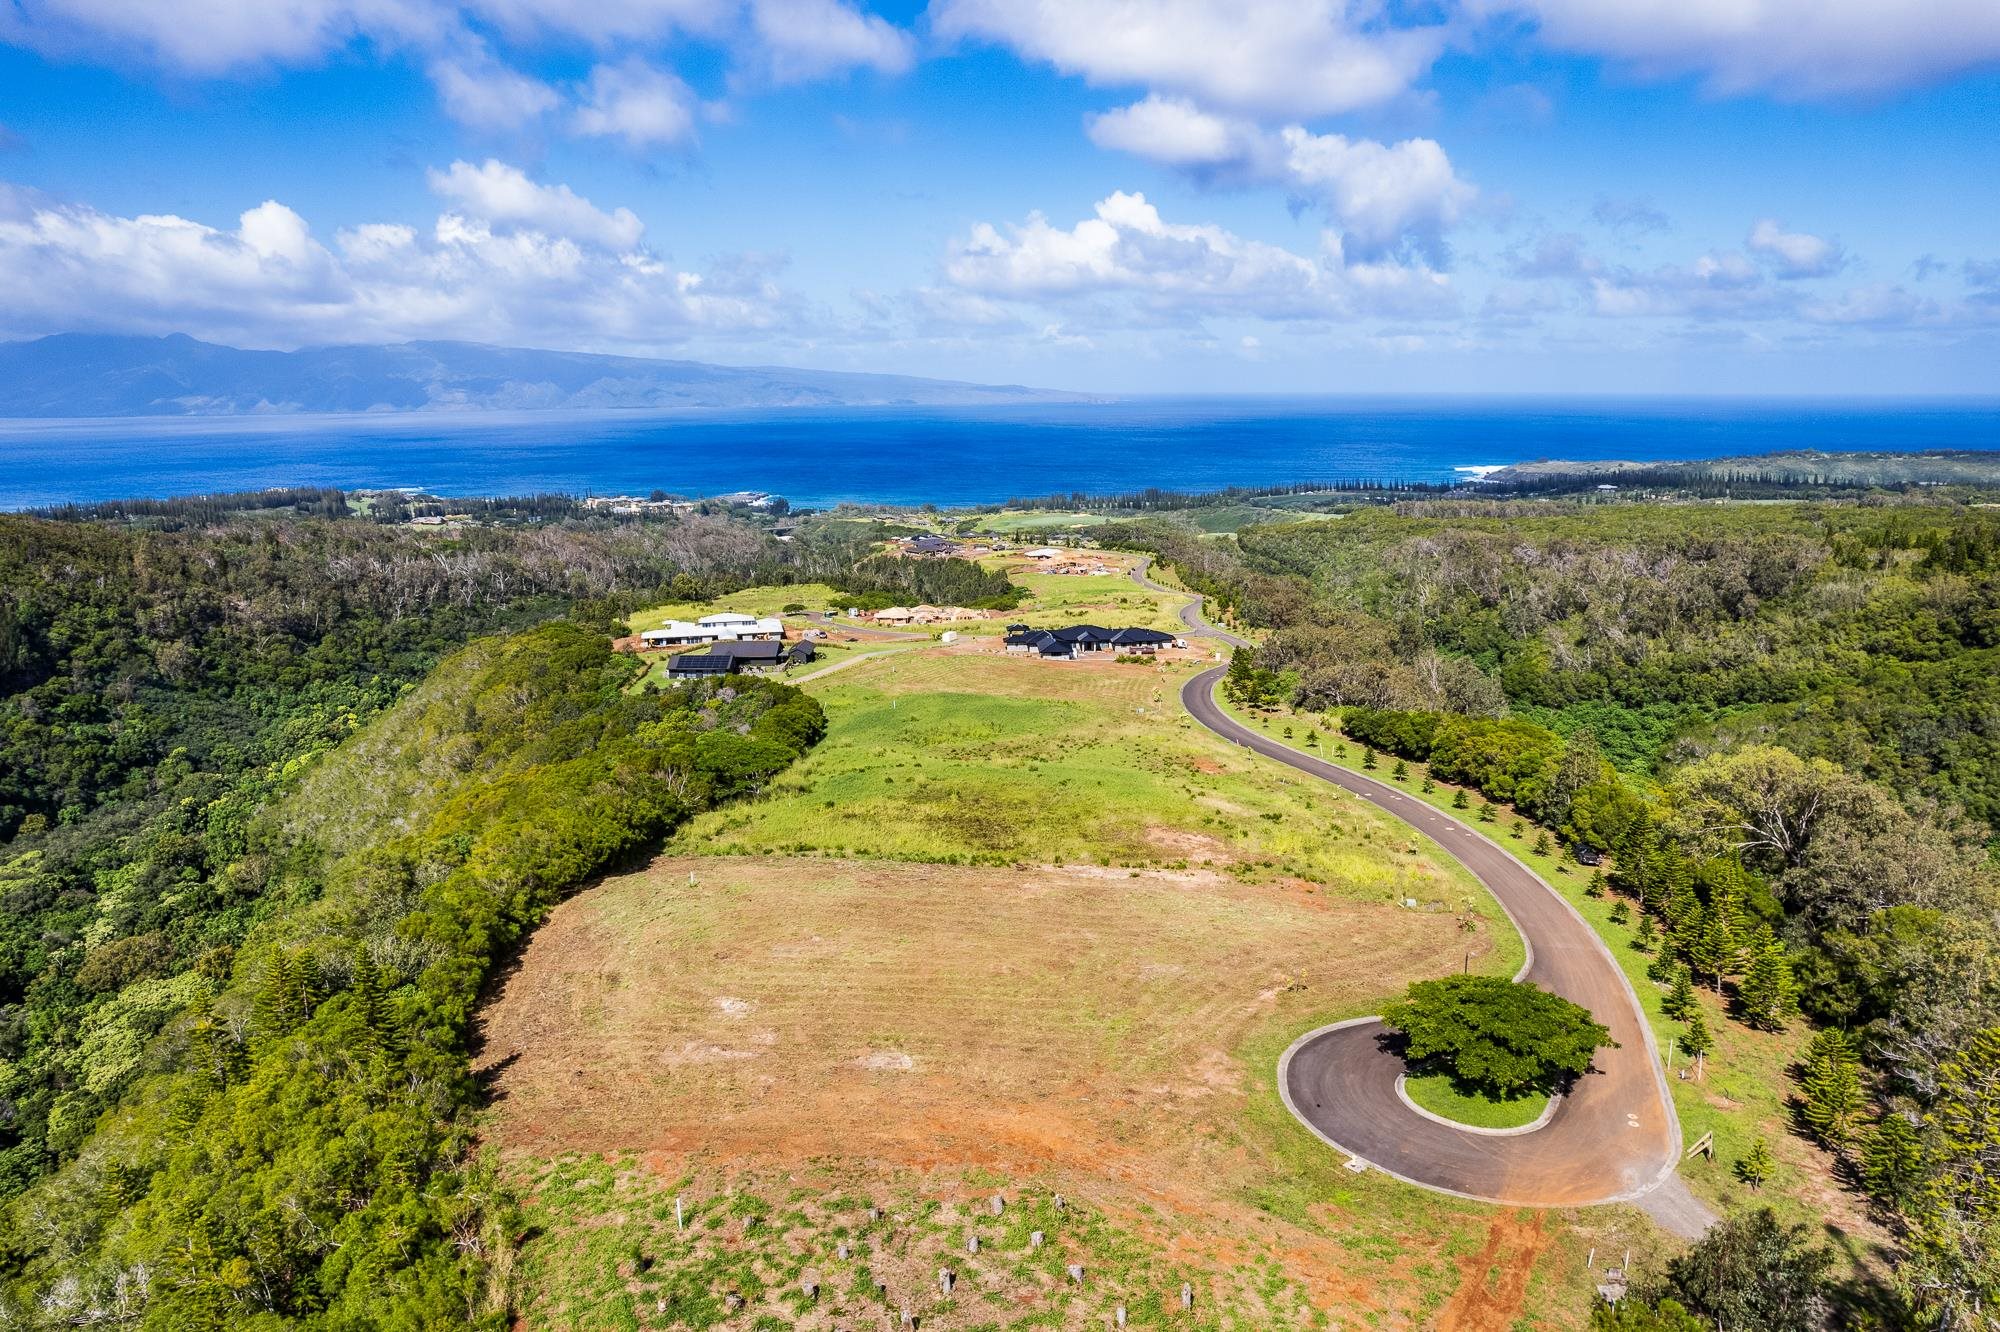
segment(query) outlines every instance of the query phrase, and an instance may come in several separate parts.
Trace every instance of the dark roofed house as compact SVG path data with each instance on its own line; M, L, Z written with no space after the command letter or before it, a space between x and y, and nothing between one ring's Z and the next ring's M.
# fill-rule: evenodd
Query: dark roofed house
M1004 640L1007 651L1035 653L1047 658L1075 659L1084 654L1105 651L1131 652L1149 655L1176 641L1173 635L1148 629L1130 628L1112 630L1090 624L1054 629L1026 629L1009 633Z
M943 556L955 554L958 548L953 542L932 534L923 534L910 539L905 544L905 549L914 554Z
M786 644L772 640L737 640L713 643L704 652L683 654L669 659L668 679L735 673L743 670L760 671L778 668L785 660Z

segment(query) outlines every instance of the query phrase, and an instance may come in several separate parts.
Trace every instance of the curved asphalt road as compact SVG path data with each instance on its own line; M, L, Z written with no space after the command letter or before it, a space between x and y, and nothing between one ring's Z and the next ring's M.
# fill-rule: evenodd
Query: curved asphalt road
M1379 1018L1356 1019L1307 1033L1286 1052L1279 1066L1280 1094L1294 1114L1331 1146L1409 1183L1465 1197L1510 1205L1567 1206L1638 1199L1672 1176L1681 1152L1681 1134L1653 1038L1628 982L1595 932L1566 902L1506 850L1452 817L1394 788L1273 741L1228 717L1213 696L1227 669L1219 666L1191 678L1181 695L1191 717L1224 738L1342 788L1415 828L1468 868L1495 896L1526 942L1528 961L1517 975L1587 1007L1609 1030L1619 1048L1600 1050L1594 1064L1537 1128L1503 1134L1481 1133L1449 1125L1417 1113L1396 1089L1405 1063L1382 1046L1386 1030ZM1203 620L1199 595L1180 614L1192 632L1242 646L1247 642ZM1669 1219L1682 1234L1700 1234L1705 1209L1687 1199L1692 1215ZM1153 590L1172 592L1146 576L1150 560L1133 570L1134 581Z
M1136 583L1147 589L1171 595L1186 596L1190 599L1180 612L1180 617L1194 635L1215 638L1239 648L1253 646L1249 641L1211 624L1202 617L1200 610L1204 599L1201 594L1174 589L1156 582L1147 575L1152 561L1148 557L1131 571L1131 576Z

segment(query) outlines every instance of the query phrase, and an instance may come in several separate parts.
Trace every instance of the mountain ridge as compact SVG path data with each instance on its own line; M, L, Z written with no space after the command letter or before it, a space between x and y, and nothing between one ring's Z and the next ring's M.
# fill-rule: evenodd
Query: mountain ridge
M0 418L272 415L430 411L452 412L628 408L698 410L804 407L957 406L1092 401L1089 395L910 376L712 363L508 347L451 341L327 345L288 351L250 350L203 342L181 333L156 337L65 332L33 340L0 343Z

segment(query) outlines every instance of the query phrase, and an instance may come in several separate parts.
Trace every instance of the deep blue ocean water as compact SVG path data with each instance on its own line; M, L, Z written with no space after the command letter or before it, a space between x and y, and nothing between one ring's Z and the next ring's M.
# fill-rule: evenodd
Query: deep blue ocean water
M798 505L822 506L845 500L954 505L1078 490L1101 493L1155 486L1183 490L1345 479L1451 481L1471 468L1544 458L1652 460L1713 457L1801 448L1830 450L1950 448L2000 450L2000 401L1769 401L1680 399L1206 398L1007 408L886 408L701 414L622 412L0 422L0 507L315 484L353 488L415 486L444 495L647 492L655 488L696 495L751 489L776 492Z

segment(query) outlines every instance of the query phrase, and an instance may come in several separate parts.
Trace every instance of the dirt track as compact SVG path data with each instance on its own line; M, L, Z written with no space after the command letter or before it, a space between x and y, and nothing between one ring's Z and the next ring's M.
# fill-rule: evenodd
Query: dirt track
M1225 714L1212 694L1226 672L1218 667L1189 680L1181 697L1192 717L1221 736L1340 787L1416 828L1461 861L1493 892L1529 945L1524 978L1585 1006L1609 1029L1619 1048L1600 1051L1595 1064L1539 1130L1502 1136L1459 1129L1420 1116L1399 1096L1395 1084L1405 1064L1380 1043L1385 1030L1379 1019L1362 1019L1308 1033L1288 1051L1280 1067L1281 1091L1292 1111L1329 1144L1409 1182L1463 1196L1517 1205L1564 1206L1635 1199L1671 1175L1682 1145L1651 1036L1628 983L1594 931L1559 897L1504 849L1438 810L1385 785L1296 751L1244 727Z

